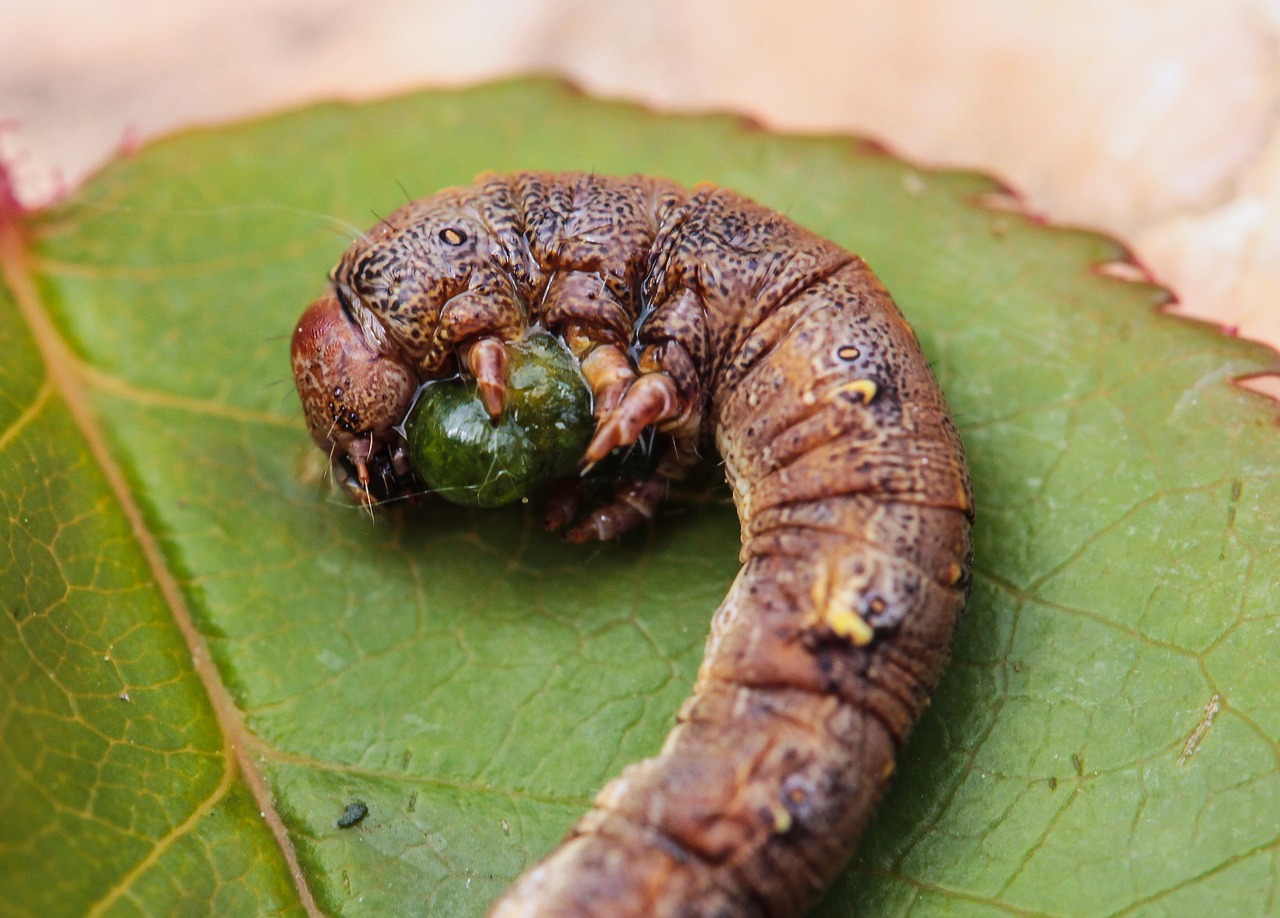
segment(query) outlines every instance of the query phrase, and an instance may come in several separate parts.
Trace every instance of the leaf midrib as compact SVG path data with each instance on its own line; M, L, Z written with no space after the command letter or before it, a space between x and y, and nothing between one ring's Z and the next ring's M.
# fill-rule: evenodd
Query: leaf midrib
M110 905L157 855L197 824L201 814L225 796L238 777L244 780L288 867L300 903L309 916L322 917L265 779L248 751L258 744L245 727L243 717L219 675L205 641L196 626L174 572L168 567L157 537L146 525L145 517L124 472L111 453L109 446L85 393L88 386L101 384L103 376L80 361L58 332L38 293L30 241L23 219L31 217L0 186L0 277L7 285L32 336L48 374L33 402L3 436L10 438L56 396L62 400L130 528L154 584L188 648L193 669L205 689L223 740L224 771L216 790L193 808L187 818L153 846L150 854L134 865L96 905L93 914ZM279 426L280 417L266 416Z

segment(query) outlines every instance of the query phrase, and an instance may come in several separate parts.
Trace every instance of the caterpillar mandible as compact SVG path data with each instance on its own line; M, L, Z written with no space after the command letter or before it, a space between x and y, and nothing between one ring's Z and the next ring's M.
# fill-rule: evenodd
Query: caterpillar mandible
M399 208L350 247L333 273L331 292L306 310L293 336L293 370L311 434L362 499L394 492L413 479L399 427L421 381L460 373L472 377L491 417L503 415L507 347L536 325L565 341L594 396L595 430L582 462L588 466L655 430L662 457L650 479L622 483L614 497L583 513L572 502L554 501L547 522L575 540L609 539L651 517L675 479L713 442L723 462L741 523L741 570L714 619L694 691L658 756L625 768L550 856L524 874L492 910L492 916L781 916L802 914L850 857L888 781L896 755L940 677L969 588L973 499L962 447L944 400L913 333L863 260L733 191L651 178L529 172L488 176Z

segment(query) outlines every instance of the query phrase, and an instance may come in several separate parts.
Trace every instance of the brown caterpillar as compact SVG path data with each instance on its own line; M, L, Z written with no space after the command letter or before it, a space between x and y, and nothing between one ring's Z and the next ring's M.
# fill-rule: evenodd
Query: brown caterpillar
M784 916L804 913L848 860L888 782L895 756L940 677L969 584L972 495L959 437L915 336L863 260L731 191L644 177L520 173L488 176L402 207L350 247L332 276L334 291L306 311L292 340L295 375L312 437L335 456L357 494L393 492L408 476L398 425L420 380L460 371L474 375L492 416L503 411L505 346L535 323L563 337L580 364L595 397L596 432L583 461L594 463L653 427L665 452L654 479L623 484L614 499L588 513L569 530L570 539L610 538L647 518L705 442L715 442L733 492L742 528L741 572L717 612L694 692L658 756L631 766L605 788L558 849L524 875L494 907L493 916ZM555 501L548 524L561 529L578 515L573 502Z

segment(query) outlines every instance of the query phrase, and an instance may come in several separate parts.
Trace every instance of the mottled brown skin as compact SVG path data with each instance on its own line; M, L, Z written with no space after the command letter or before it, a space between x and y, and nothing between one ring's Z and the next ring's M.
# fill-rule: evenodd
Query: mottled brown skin
M494 907L493 916L782 916L803 914L848 860L886 786L895 758L940 677L969 585L972 496L960 441L915 336L862 260L733 192L707 186L688 190L658 179L524 173L490 177L401 208L348 252L333 277L352 334L367 344L342 353L370 353L371 395L344 394L385 413L348 432L334 427L325 388L352 369L347 361L326 377L295 336L295 362L311 374L299 386L314 438L355 465L369 442L387 452L379 467L395 467L393 425L403 398L385 387L405 366L422 378L461 365L476 342L509 340L534 321L567 338L597 395L598 429L586 458L591 463L653 426L666 437L668 455L654 482L637 484L570 530L575 538L609 538L652 513L663 484L713 440L733 490L743 531L742 571L716 614L698 681L660 755L631 766L605 788L559 848L522 877Z

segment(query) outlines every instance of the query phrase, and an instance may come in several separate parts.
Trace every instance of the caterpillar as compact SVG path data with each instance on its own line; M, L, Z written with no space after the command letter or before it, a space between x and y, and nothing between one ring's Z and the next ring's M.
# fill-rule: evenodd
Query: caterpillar
M790 916L806 912L850 857L891 775L896 755L927 702L946 663L970 582L973 497L960 438L920 346L889 294L860 258L745 197L708 184L687 188L660 178L523 172L489 175L399 208L353 244L331 274L330 291L302 314L291 345L295 378L311 437L330 454L352 493L366 501L393 493L412 479L399 427L421 381L459 374L472 378L491 417L503 416L507 347L534 326L565 342L594 396L594 432L582 460L584 470L644 436L656 435L658 460L646 479L623 481L594 507L556 496L547 507L547 524L573 540L610 539L652 517L668 488L714 445L730 486L741 526L741 570L716 613L696 683L659 755L628 767L606 787L557 849L525 873L493 907L491 916Z

